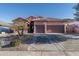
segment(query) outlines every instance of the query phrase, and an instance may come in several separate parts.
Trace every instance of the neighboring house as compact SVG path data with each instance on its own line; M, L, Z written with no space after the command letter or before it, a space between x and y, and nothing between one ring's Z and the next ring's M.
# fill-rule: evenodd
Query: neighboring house
M79 21L75 21L75 22L70 23L66 26L68 27L68 25L70 29L71 27L71 31L74 31L74 33L79 33ZM73 29L75 30L72 30Z

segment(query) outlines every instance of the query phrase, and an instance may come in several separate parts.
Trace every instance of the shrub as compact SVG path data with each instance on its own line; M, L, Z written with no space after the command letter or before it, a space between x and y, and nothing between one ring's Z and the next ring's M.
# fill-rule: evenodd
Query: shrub
M21 40L17 40L19 39L15 40L14 40L10 42L10 46L15 47L15 46L19 46L21 44Z

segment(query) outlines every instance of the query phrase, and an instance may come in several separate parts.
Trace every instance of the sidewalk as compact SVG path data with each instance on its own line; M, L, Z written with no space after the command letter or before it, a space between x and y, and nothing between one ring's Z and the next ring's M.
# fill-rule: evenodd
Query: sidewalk
M40 51L0 51L0 56L64 56L66 55L62 52L56 51L57 52L53 51L48 51L50 52L46 51L47 52L43 51L42 52Z

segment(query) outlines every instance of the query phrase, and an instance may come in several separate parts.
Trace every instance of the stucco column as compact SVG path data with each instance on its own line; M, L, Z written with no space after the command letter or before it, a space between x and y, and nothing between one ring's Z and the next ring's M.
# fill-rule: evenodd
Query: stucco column
M36 25L34 23L34 33L36 33Z
M45 33L47 33L47 23L45 21Z
M65 24L64 27L64 33L66 33L66 28L67 24Z

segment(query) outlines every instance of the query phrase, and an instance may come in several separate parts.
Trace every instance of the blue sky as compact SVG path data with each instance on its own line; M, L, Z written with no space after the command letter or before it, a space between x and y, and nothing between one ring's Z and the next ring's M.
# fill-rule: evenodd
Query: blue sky
M0 4L0 19L1 21L10 22L14 19L18 17L21 17L26 18L30 16L42 16L46 17L59 18L61 19L66 18L74 18L73 12L74 14L75 12L75 10L73 8L75 4L73 3L58 3L44 4L37 4L39 3L35 4L32 4L28 3L30 4L24 3L26 4L20 3L22 4L18 3L20 4Z

